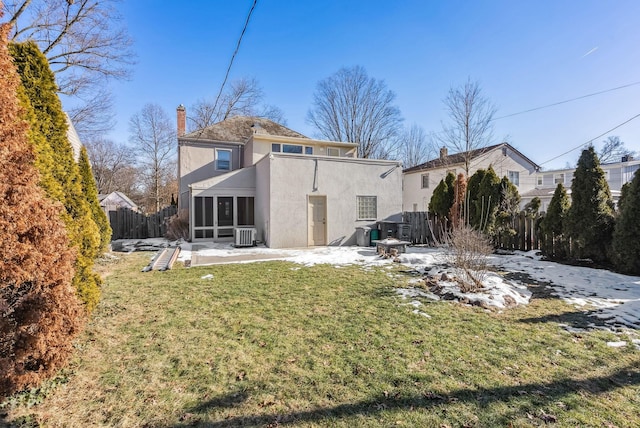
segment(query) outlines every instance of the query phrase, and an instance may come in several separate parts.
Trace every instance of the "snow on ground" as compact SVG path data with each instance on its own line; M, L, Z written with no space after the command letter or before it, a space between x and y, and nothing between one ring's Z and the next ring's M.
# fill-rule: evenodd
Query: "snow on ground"
M594 311L593 315L609 325L625 326L640 330L640 277L624 275L601 269L565 265L543 260L536 251L529 252L518 252L514 255L498 256L493 256L491 262L497 267L506 271L524 273L534 280L550 284L552 294L581 309Z
M625 327L640 329L640 277L628 276L604 270L564 265L542 260L539 254L534 251L502 255L492 255L489 261L498 271L521 274L530 280L547 284L550 293L599 318L600 323L612 328ZM330 264L337 267L347 265L361 265L366 268L377 267L391 267L393 260L380 258L373 247L326 247L291 249L271 249L263 246L244 248L237 248L225 243L208 243L179 243L182 248L179 261L191 260L192 252L197 251L199 256L217 258L216 263L224 262L224 257L233 257L233 262L237 262L238 256L246 256L241 262L259 261L262 256L281 259L305 266L317 264ZM507 306L505 298L512 304L525 304L530 300L531 293L524 284L513 280L507 280L499 274L490 272L483 283L485 287L482 293L462 294L453 281L438 281L445 291L466 300L484 302L484 306L490 305L499 308ZM407 247L407 252L399 255L399 262L419 274L430 274L453 273L446 265L445 253L438 248L418 247ZM415 297L438 299L435 295L419 288L400 288L397 293L408 299L412 299L409 304L415 306L415 313L429 317L426 313L420 311L420 302ZM638 343L631 341L638 347Z

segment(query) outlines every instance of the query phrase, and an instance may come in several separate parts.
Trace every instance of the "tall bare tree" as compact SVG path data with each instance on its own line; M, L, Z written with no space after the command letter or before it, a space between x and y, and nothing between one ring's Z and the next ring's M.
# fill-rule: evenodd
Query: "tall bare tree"
M226 119L230 117L240 115L262 117L270 119L285 126L286 122L283 112L277 107L263 103L264 97L264 93L258 81L253 78L242 78L235 81L231 82L227 90L223 92L217 100L201 99L196 102L190 109L189 126L191 130L195 130L202 129L213 124Z
M149 197L153 200L155 210L159 211L162 204L168 205L170 201L163 193L163 189L169 181L174 180L176 175L176 151L175 138L176 132L171 121L166 113L158 104L146 104L141 111L132 116L129 123L130 133L130 140L137 154L142 176L147 185Z
M620 162L625 156L630 157L635 156L635 151L630 150L625 147L624 142L622 142L618 136L610 136L602 142L603 145L599 153L599 159L601 163L616 162Z
M448 96L443 100L450 120L448 125L443 124L443 131L440 137L441 142L453 151L464 154L465 174L469 178L471 151L487 146L493 138L493 117L497 110L495 106L483 95L479 83L469 80L463 85L456 88L450 88Z
M395 93L388 89L384 81L369 77L362 65L349 68L342 68L331 76L319 82L313 97L313 105L307 116L308 122L314 126L322 137L330 140L351 142L359 145L359 156L366 158L389 158L395 151L402 120L399 108L393 104L395 99Z
M423 128L415 124L403 131L399 138L399 158L402 160L404 168L409 168L424 163L435 155L436 151L432 139L428 137Z
M124 191L127 186L123 183L123 179L127 177L129 169L135 164L135 157L129 145L115 143L111 140L100 138L85 141L91 163L93 174L98 188L98 192L102 194L106 194L116 191Z
M125 28L121 23L122 19L114 4L119 0L5 0L3 8L6 18L14 26L10 38L15 41L34 40L45 55L56 78L60 93L77 99L79 106L68 111L79 131L85 136L92 132L107 129L112 125L111 104L108 95L104 93L105 83L112 78L120 79L128 76L130 67L133 62L133 55L130 49L132 42Z

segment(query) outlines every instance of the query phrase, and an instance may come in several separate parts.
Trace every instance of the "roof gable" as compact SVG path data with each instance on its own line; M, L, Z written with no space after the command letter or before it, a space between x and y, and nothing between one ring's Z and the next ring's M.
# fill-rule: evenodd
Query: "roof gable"
M465 152L462 152L434 159L413 167L403 170L403 173L407 173L432 169L436 169L465 163ZM529 159L508 143L501 143L494 145L484 147L470 151L470 159L474 159L495 150L505 147L516 153L526 161L532 165L535 169L539 169L539 166Z
M242 116L234 116L205 128L185 134L178 139L191 140L207 140L231 142L244 143L253 134L280 136L302 138L307 138L306 136L268 119L256 117Z

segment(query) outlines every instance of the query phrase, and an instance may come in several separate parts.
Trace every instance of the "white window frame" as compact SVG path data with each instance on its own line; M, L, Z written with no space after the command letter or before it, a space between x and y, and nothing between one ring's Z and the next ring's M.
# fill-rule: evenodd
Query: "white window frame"
M542 186L544 182L543 180L543 176L542 175L538 175L537 178L537 186Z
M555 185L560 184L560 183L564 185L565 183L565 173L557 173L555 174L554 175L554 183ZM558 180L562 179L561 180L561 181Z
M377 220L377 196L361 195L356 196L357 201L356 214L357 220Z
M228 149L224 149L216 148L215 151L215 167L216 171L231 171L232 169L232 161L233 157L232 150ZM228 168L220 168L219 164L220 160L219 154L223 152L229 153Z
M421 174L421 188L424 189L428 189L429 187L429 173L423 173L425 174ZM426 187L425 184L425 178L426 180Z
M514 171L508 170L508 172L507 176L509 180L513 184L516 186L519 186L519 171ZM515 180L512 179L512 176L515 177Z
M340 149L336 147L327 147L327 156L338 157L340 157Z

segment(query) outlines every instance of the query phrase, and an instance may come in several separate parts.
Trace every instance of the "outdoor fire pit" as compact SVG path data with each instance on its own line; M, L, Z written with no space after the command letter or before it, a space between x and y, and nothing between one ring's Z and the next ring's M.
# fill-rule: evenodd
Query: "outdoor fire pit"
M394 252L401 253L406 253L406 245L411 243L407 241L403 241L393 238L387 238L382 240L373 240L372 242L376 247L376 252L379 254L390 254Z

